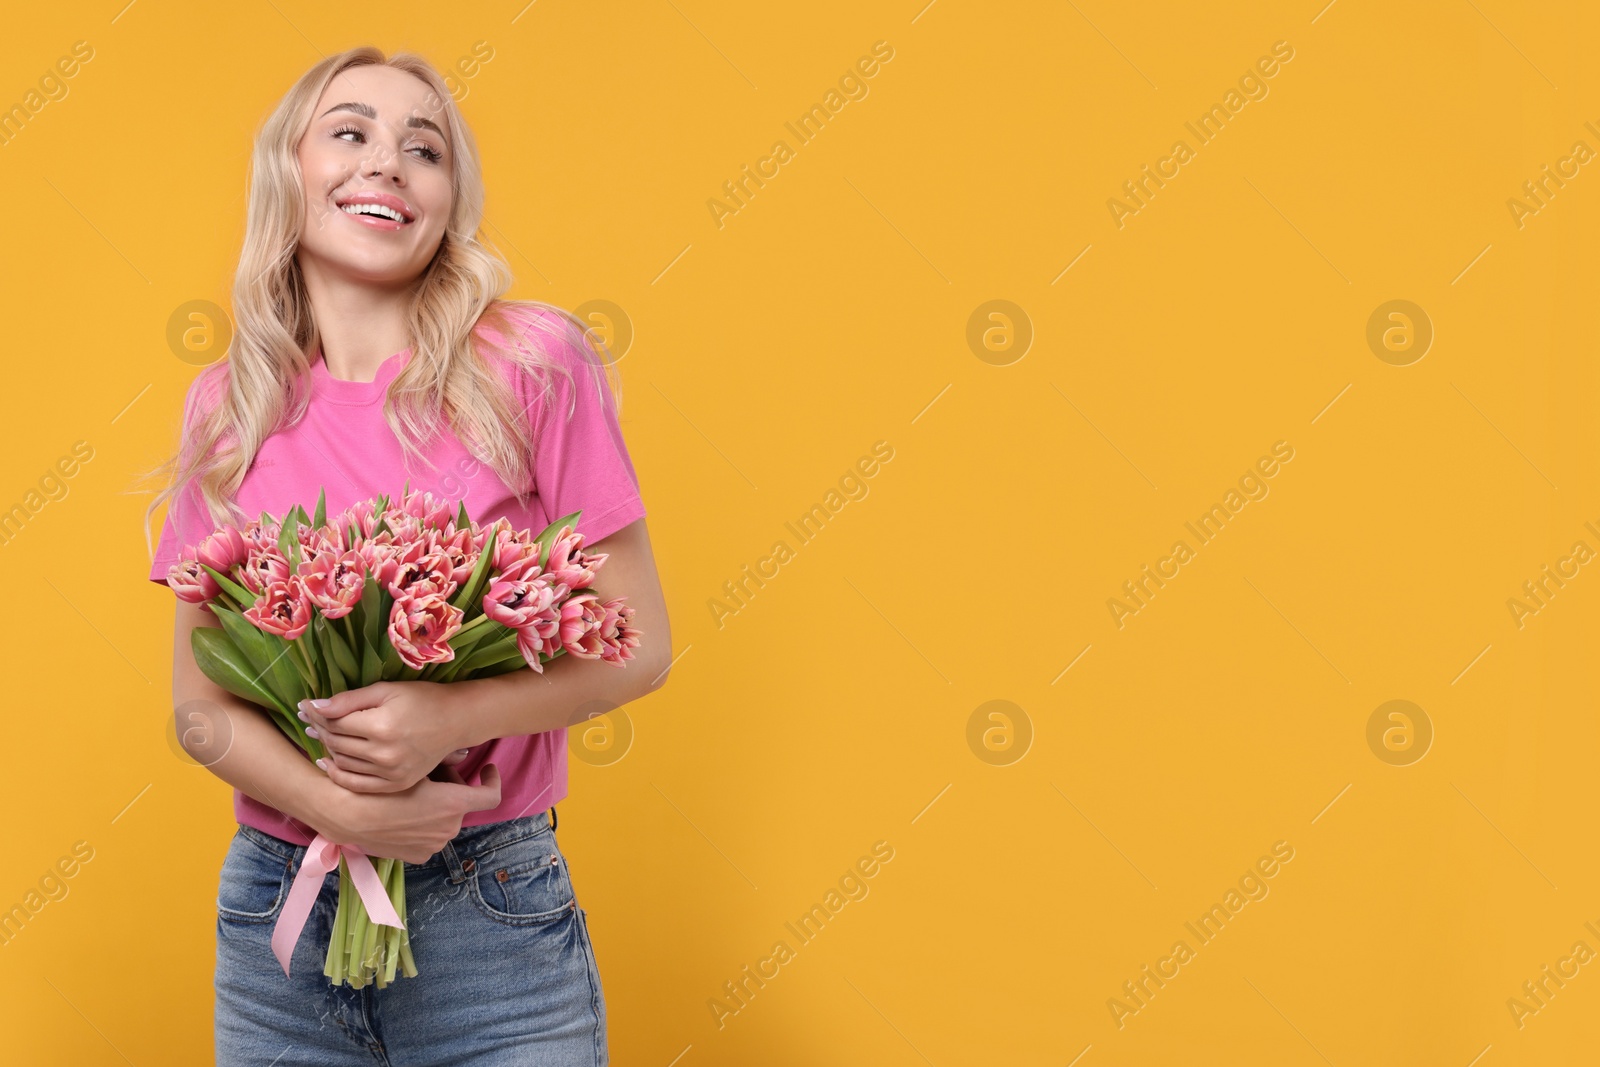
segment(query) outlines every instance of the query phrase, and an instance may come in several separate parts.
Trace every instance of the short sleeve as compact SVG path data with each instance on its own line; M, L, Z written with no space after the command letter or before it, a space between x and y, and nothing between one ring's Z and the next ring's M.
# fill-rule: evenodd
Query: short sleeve
M192 479L170 497L156 545L149 575L150 580L165 586L169 568L177 562L183 550L196 545L216 529L216 524L209 515L196 480ZM192 426L196 404L202 395L206 395L208 404L213 402L220 377L209 368L191 383L185 400L182 447L187 448L189 443L188 428Z
M534 424L534 487L550 520L581 510L578 528L590 545L646 515L637 476L624 440L614 399L597 356L577 339L575 328L547 341L542 348L569 373L551 372L549 404L537 403Z

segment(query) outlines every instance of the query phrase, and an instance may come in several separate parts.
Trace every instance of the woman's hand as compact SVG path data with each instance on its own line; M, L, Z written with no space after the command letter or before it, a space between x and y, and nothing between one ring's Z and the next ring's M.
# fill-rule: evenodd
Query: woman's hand
M334 782L356 793L387 793L403 791L421 782L439 765L453 766L467 756L460 730L462 718L456 711L451 685L414 680L381 682L338 694L321 702L303 701L299 713L330 754L320 765Z
M485 765L478 786L466 784L452 766L440 767L437 780L426 778L403 790L379 794L361 794L342 789L333 790L322 807L322 818L312 825L320 833L339 844L353 845L372 857L398 859L411 863L424 863L458 835L466 813L495 808L501 803L501 783L496 765Z

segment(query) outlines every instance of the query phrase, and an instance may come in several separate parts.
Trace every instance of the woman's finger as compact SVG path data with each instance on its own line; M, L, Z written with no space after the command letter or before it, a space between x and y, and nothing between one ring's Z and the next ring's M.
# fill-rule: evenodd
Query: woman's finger
M321 765L331 781L353 792L370 793L397 792L397 784L379 776L346 770L324 758Z
M341 751L328 750L334 766L350 772L365 775L381 777L387 777L386 769L364 758L349 755Z
M374 753L374 745L365 739L341 734L327 734L320 730L308 732L311 737L321 741L327 751L338 756L370 762Z

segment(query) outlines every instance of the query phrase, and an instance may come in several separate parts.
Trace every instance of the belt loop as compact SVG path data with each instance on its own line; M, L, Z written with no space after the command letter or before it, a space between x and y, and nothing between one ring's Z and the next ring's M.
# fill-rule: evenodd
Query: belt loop
M549 810L549 818L551 830L554 831L557 825L556 818L556 809L553 805Z
M446 842L440 854L448 871L450 883L458 885L465 881L468 868L463 864L452 842Z

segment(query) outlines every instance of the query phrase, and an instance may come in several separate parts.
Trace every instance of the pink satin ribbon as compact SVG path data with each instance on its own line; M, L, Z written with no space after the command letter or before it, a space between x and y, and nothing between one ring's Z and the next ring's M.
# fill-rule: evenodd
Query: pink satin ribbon
M289 975L292 953L314 904L326 874L336 869L342 852L360 899L374 923L395 927L404 927L370 859L362 850L352 845L338 845L318 833L308 847L274 929L271 941L272 949L285 974Z

